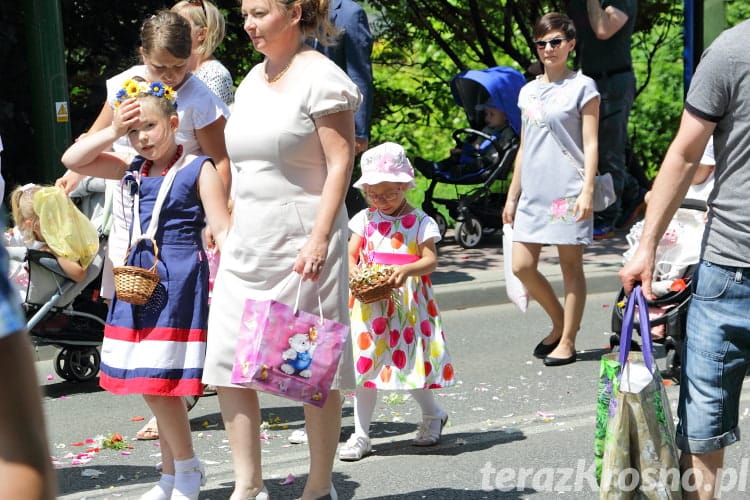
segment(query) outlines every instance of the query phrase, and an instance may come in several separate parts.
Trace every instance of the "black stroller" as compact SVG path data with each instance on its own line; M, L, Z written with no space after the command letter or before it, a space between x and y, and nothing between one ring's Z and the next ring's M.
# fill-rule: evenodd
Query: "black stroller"
M654 292L660 295L656 299L647 301L652 337L654 343L663 345L666 352L665 368L662 372L662 376L679 383L681 368L681 355L686 332L686 319L691 297L691 277L700 258L700 243L705 225L705 203L697 200L687 200L677 211L660 242L657 249L657 261L653 285ZM614 351L619 348L621 330L626 299L623 289L620 289L614 304L611 322L613 334L610 338L610 345ZM631 248L624 254L626 261L635 252L643 222L638 222L631 230L627 237ZM640 333L638 320L634 326ZM637 350L640 346L632 346Z
M70 279L60 266L54 254L24 247L21 241L14 241L14 246L8 246L7 250L16 270L24 278L19 280L13 279L21 292L24 310L27 322L26 327L35 346L53 346L60 349L55 359L54 368L57 375L68 381L83 382L95 379L100 369L99 347L102 343L108 307L99 295L104 258L107 243L106 230L99 226L99 248L87 268L83 280L76 282ZM76 197L88 197L84 212L93 212L96 199L91 196L96 193L87 182L76 193ZM93 213L84 213L90 219Z
M518 94L525 81L521 73L509 67L495 67L482 70L470 70L462 72L451 80L451 89L455 100L465 111L470 127L456 130L452 135L457 149L462 151L438 162L416 158L413 166L431 181L424 195L422 209L436 220L443 236L447 228L447 221L434 204L445 205L450 216L456 221L454 230L458 243L465 248L472 248L478 245L485 231L490 232L502 227L501 215L506 196L504 192L493 192L492 185L499 180L505 180L512 169L517 149L521 123L520 111L517 105ZM511 141L482 132L483 118L482 105L491 100L506 115L508 122L514 133ZM455 186L456 198L435 198L434 191L439 182ZM467 193L460 193L458 186L478 185ZM466 149L466 144L480 143L479 147Z
M27 327L33 344L37 346L54 346L60 348L54 363L55 372L62 378L68 381L86 382L96 377L100 368L100 355L98 349L102 342L108 307L99 297L100 278L104 259L104 245L100 244L100 250L87 268L85 279L77 283L71 280L60 267L54 255L46 252L18 247L7 248L11 259L18 261L25 260L28 271L28 281L23 306L27 320Z

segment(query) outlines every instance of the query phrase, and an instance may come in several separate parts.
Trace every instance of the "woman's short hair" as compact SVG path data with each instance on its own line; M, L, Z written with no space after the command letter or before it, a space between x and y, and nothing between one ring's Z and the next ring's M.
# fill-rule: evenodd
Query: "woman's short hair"
M576 30L573 21L565 14L555 12L551 12L544 15L538 20L534 27L532 35L535 40L538 40L551 31L561 31L569 41L576 38Z

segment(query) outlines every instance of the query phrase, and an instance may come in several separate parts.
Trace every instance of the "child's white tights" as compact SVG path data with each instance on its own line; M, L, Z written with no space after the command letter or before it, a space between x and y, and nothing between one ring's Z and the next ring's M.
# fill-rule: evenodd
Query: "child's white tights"
M354 412L354 433L360 436L369 437L369 429L377 401L377 389L361 387L357 387ZM414 389L409 391L412 396L417 402L421 408L422 416L442 417L446 414L436 403L432 390L428 389Z

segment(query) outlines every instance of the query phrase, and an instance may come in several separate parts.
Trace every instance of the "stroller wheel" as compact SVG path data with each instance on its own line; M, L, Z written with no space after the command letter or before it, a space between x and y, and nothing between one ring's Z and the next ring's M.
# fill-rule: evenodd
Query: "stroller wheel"
M679 384L680 380L681 366L681 362L679 352L673 348L667 350L665 362L666 369L662 371L662 377L671 379L675 383Z
M470 217L465 220L457 222L454 229L455 237L461 246L465 248L473 248L477 246L481 240L483 231L482 225L477 218Z
M67 367L72 376L72 380L83 382L91 380L98 374L100 367L100 355L97 348L91 347L92 348L69 349L66 357Z
M616 334L616 333L611 335L609 339L610 347L611 351L616 353L619 349L620 338L619 334Z
M619 352L620 348L620 334L613 333L609 339L611 352ZM630 350L632 352L636 352L641 351L641 346L633 339L631 339Z
M429 214L436 222L438 226L440 233L441 238L444 238L447 230L448 225L445 217L439 212L435 211L434 213Z
M70 381L74 380L73 376L69 368L69 364L67 360L67 356L69 355L69 349L63 347L59 352L55 359L54 368L56 374L65 380Z

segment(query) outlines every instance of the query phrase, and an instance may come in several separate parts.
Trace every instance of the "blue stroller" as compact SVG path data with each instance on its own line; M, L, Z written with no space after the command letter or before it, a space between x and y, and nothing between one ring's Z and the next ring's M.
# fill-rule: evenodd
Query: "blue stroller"
M506 179L512 168L518 146L518 137L521 125L520 111L517 105L518 95L525 81L521 73L512 68L500 66L486 69L464 71L452 79L450 85L455 102L465 110L470 127L455 130L452 135L457 146L450 158L435 162L420 158L415 158L414 167L431 181L424 195L422 209L436 220L443 236L447 228L446 218L436 209L436 203L445 206L449 214L456 222L454 230L457 242L465 248L473 248L479 244L484 233L494 231L502 227L501 215L507 193L494 192L491 188L495 181ZM484 119L483 110L488 103L505 114L509 129L504 133L492 134L482 130ZM434 191L439 183L455 185L456 198L435 198ZM467 193L459 192L458 186L474 185L478 186Z

